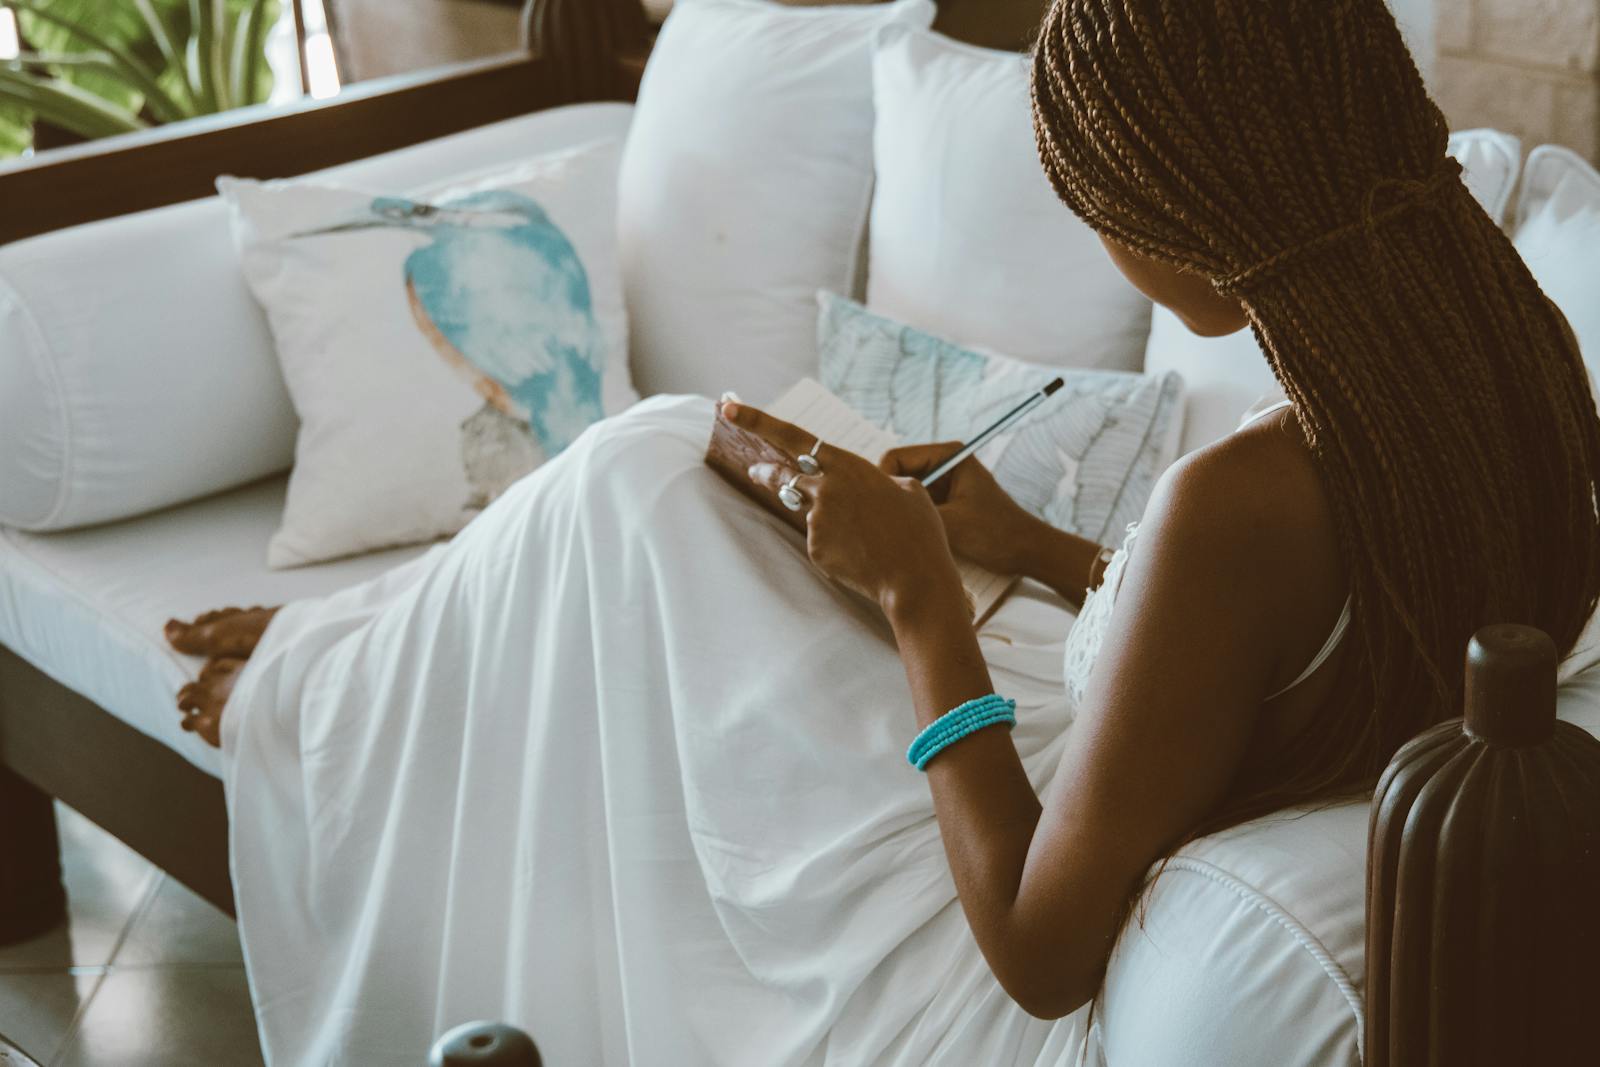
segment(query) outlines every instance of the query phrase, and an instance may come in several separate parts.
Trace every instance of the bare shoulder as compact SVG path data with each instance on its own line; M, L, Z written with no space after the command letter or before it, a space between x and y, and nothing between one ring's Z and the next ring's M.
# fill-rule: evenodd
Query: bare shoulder
M1313 457L1291 413L1287 408L1180 459L1165 475L1162 488L1175 506L1202 509L1205 521L1236 537L1250 537L1253 533L1280 534L1331 532L1332 509Z
M1312 455L1291 412L1285 409L1180 460L1165 474L1153 497L1142 532L1148 528L1152 548L1168 556L1169 565L1205 568L1216 581L1229 583L1237 592L1252 591L1265 619L1283 621L1286 615L1299 615L1331 598L1342 600L1344 584L1331 504Z

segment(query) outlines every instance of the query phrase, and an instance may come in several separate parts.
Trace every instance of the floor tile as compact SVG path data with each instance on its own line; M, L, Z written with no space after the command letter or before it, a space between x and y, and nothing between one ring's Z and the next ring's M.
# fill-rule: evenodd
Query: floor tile
M41 1064L51 1064L60 1050L82 1003L88 1000L101 977L97 974L0 974L0 1034Z
M244 972L240 967L170 966L149 968L112 969L81 1018L78 1030L59 1062L60 1067L250 1067L262 1063Z
M135 915L114 961L117 966L181 963L192 964L243 964L236 922L168 876L162 875L157 887L143 909Z
M69 907L69 924L39 938L0 950L0 972L60 970L75 966L98 966L107 964L130 919L156 884L158 872L150 863L86 819L62 805L56 805Z

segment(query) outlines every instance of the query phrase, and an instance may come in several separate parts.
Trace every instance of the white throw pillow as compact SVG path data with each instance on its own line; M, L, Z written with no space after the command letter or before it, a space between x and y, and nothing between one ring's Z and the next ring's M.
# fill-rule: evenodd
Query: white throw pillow
M1511 196L1517 181L1521 165L1521 140L1514 135L1493 129L1483 128L1451 133L1448 142L1448 153L1463 165L1463 181L1497 224L1505 225Z
M1007 432L990 441L976 454L1018 504L1053 525L1101 544L1117 544L1125 527L1141 517L1157 480L1174 458L1184 387L1180 376L1050 367L965 348L875 313L837 295L821 293L818 337L821 383L867 419L892 431L905 444L971 439L1058 375L1065 386Z
M1575 333L1592 378L1600 373L1600 172L1570 149L1548 145L1533 150L1526 163L1515 245L1543 290L1563 310Z
M226 207L218 196L53 232L0 247L0 524L40 532L121 519L242 485L291 466L297 420L279 369L268 325L240 273ZM612 103L577 105L535 113L333 168L320 177L405 190L491 167L505 168L548 151L626 134L632 106Z
M796 8L749 0L687 0L675 6L654 47L643 79L622 170L619 225L622 261L634 340L634 369L641 391L718 393L732 388L759 403L815 370L815 292L820 288L850 292L872 184L871 38L875 30L894 21L928 25L935 11L929 0L897 0L886 5Z
M233 209L245 278L268 314L287 386L302 424L281 527L269 545L270 566L292 566L451 535L514 481L570 444L587 426L637 400L626 371L626 323L615 251L615 179L621 144L610 141L557 153L506 173L415 200L302 181L264 183L223 179L218 187Z
M867 303L874 310L961 343L1003 351L1015 357L1058 366L1140 370L1149 329L1149 302L1114 267L1096 234L1059 201L1040 164L1032 130L1028 62L1024 55L975 47L927 30L896 25L879 32L874 60L876 123L874 152L877 176L871 216Z
M1144 366L1148 373L1176 370L1183 375L1188 393L1181 447L1182 455L1211 444L1235 430L1245 412L1266 396L1281 395L1281 389L1251 330L1245 329L1221 338L1204 338L1191 333L1171 310L1157 304L1154 309ZM1503 221L1508 198L1517 180L1520 142L1510 135L1491 130L1471 130L1450 137L1450 153L1464 165L1464 182L1496 221Z

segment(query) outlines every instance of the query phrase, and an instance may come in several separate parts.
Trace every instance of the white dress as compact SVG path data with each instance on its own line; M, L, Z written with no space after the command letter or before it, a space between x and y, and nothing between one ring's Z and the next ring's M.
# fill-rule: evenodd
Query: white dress
M1083 1012L1048 1024L1025 1015L998 986L971 937L951 879L926 780L904 758L917 726L902 665L880 615L817 576L796 538L703 467L713 406L700 398L655 398L597 427L494 503L452 542L370 584L282 609L239 681L222 726L239 926L264 1048L272 1064L415 1063L443 1030L470 1019L499 1018L529 1029L551 1064L732 1065L1070 1065L1083 1045ZM1017 749L1033 787L1043 793L1056 772L1072 712L1061 685L1065 606L1031 586L1012 596L979 635L997 690L1018 701Z

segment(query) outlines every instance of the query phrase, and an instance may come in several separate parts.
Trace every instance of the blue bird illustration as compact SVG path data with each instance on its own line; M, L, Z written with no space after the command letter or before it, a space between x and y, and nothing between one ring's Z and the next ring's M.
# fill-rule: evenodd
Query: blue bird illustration
M364 217L300 236L307 237L381 228L405 230L428 239L404 260L404 280L412 313L423 334L447 362L467 374L487 403L502 417L528 426L544 459L553 458L603 415L604 340L595 319L587 273L571 241L535 201L511 191L491 189L434 205L396 197L377 198ZM470 419L463 431L483 433Z

